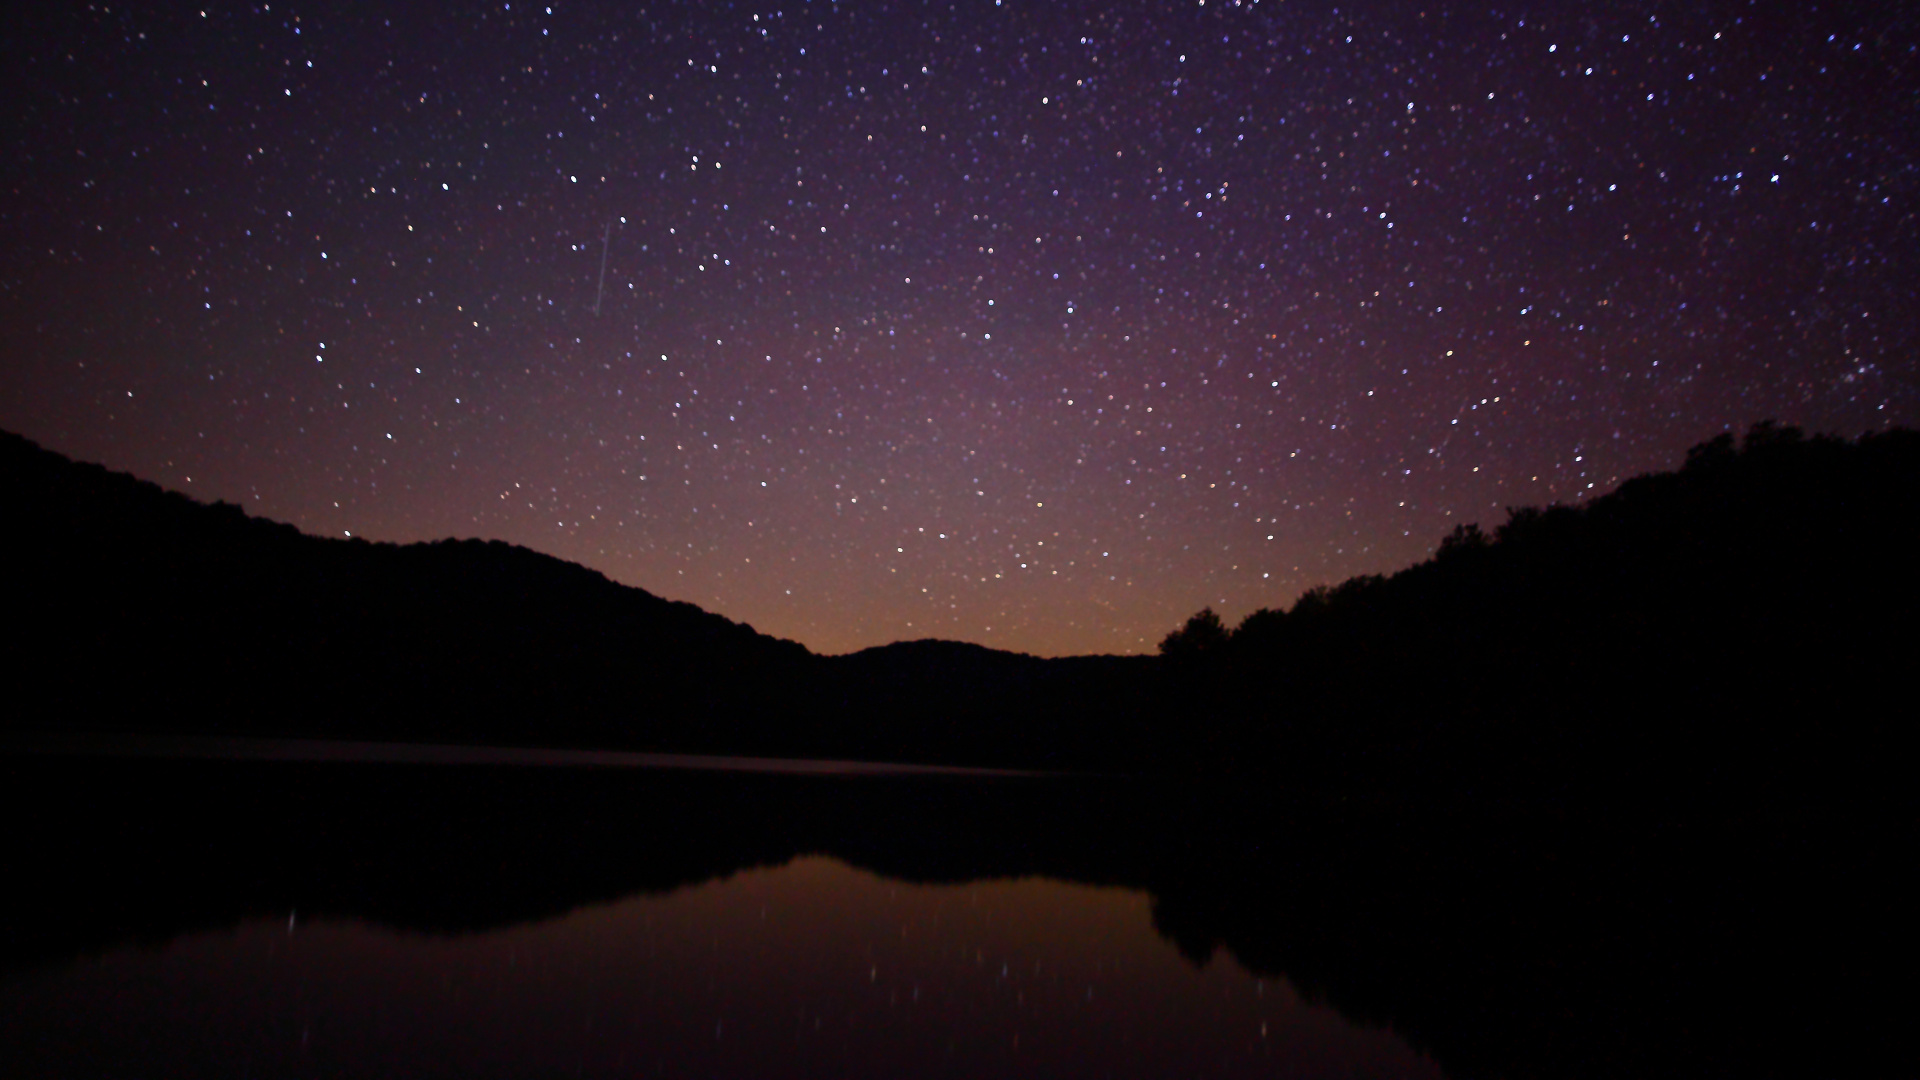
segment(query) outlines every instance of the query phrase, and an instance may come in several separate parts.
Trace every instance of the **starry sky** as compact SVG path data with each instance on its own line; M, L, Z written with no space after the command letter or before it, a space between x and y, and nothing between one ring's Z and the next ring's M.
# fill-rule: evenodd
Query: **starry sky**
M1848 435L1919 420L1920 24L1893 4L1468 4L860 2L360 4L29 4L0 18L0 424L56 450L327 535L400 541L475 536L521 543L830 653L930 635L1049 655L1144 651L1204 604L1232 620L1318 585L1418 562L1459 522L1503 522L1504 507L1583 499L1765 417Z

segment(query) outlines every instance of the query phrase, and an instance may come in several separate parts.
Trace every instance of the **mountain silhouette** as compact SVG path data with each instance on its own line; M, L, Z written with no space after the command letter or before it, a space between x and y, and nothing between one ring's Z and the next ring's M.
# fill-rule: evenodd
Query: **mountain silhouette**
M7 653L19 704L11 713L16 726L675 746L694 717L722 718L707 737L726 744L725 720L751 714L765 691L810 657L804 648L696 608L614 583L600 573L522 548L474 540L401 545L312 537L223 503L208 505L98 466L77 464L12 435L0 436L0 499L15 523L0 541L9 565L30 569L7 583Z
M210 505L97 465L79 464L15 435L0 432L0 502L14 523L0 540L0 554L21 571L7 580L4 667L16 701L3 724L17 728L363 738L1002 764L1054 764L1087 760L1088 733L1057 722L1067 704L1088 700L1140 716L1135 689L1152 658L1050 660L949 642L908 643L831 658L690 605L613 582L594 570L499 541L453 540L402 545L310 536L223 502Z
M1911 613L1920 599L1920 435L1899 429L1848 441L1762 423L1739 443L1725 435L1695 448L1679 471L1637 477L1582 505L1516 509L1491 534L1466 523L1443 540L1432 559L1389 576L1364 576L1304 594L1290 609L1255 611L1229 632L1203 610L1162 644L1174 695L1205 721L1189 740L1203 759L1301 783L1406 802L1458 799L1466 790L1523 803L1564 800L1578 787L1597 799L1642 786L1651 800L1733 801L1818 812L1821 798L1875 799L1900 790L1915 696L1908 673L1920 636Z
M14 522L0 541L8 566L4 667L16 701L8 727L390 739L1047 767L1220 771L1257 776L1349 797L1451 800L1467 789L1520 803L1629 779L1711 800L1726 782L1798 790L1816 763L1832 783L1887 767L1903 726L1881 703L1913 698L1897 676L1917 643L1911 613L1920 585L1920 435L1897 430L1846 441L1766 424L1695 447L1679 471L1638 477L1580 506L1514 509L1492 533L1462 524L1421 565L1310 591L1288 610L1260 610L1229 630L1208 610L1168 635L1160 656L1039 658L956 642L916 640L831 657L528 549L470 539L400 545L318 537L50 452L0 433L0 501Z

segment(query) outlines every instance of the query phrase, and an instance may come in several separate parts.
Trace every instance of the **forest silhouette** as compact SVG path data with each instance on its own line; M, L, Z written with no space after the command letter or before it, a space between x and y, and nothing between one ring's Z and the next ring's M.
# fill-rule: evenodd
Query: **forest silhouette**
M525 549L471 540L402 546L317 538L0 436L0 505L8 509L4 729L400 739L1033 766L1091 771L1072 781L916 782L631 778L615 772L2 758L0 803L19 839L2 856L0 967L47 962L133 935L158 938L292 907L444 933L482 930L820 851L914 881L1038 874L1148 889L1158 930L1198 964L1222 949L1362 1019L1392 1024L1458 1075L1910 1075L1920 1065L1895 984L1918 960L1905 924L1916 898L1904 872L1920 834L1910 775L1920 436L1897 430L1844 441L1764 424L1696 447L1678 471L1640 477L1579 506L1516 510L1490 532L1462 525L1426 561L1390 576L1356 578L1228 626L1207 610L1170 632L1158 656L1039 659L956 642L907 642L833 658Z
M1170 694L1200 718L1166 752L1329 791L1408 803L1480 798L1525 802L1590 798L1653 814L1672 801L1749 808L1762 801L1779 813L1830 813L1833 798L1852 804L1905 796L1915 601L1920 598L1920 436L1901 429L1848 441L1760 423L1738 443L1728 434L1693 448L1679 471L1637 477L1582 505L1513 509L1491 535L1472 523L1456 527L1429 560L1388 577L1365 576L1306 592L1289 610L1257 610L1229 631L1206 609L1162 640Z
M5 665L15 700L12 728L395 739L1067 768L1234 771L1353 796L1436 797L1472 776L1509 797L1549 783L1690 777L1689 789L1774 780L1791 789L1822 769L1836 778L1888 767L1905 727L1884 704L1912 697L1899 675L1912 655L1920 527L1920 436L1902 429L1845 440L1764 424L1696 446L1678 471L1638 477L1582 505L1516 509L1490 533L1462 524L1421 565L1308 591L1289 610L1258 610L1231 630L1206 610L1166 636L1158 656L1043 659L950 641L905 642L832 658L525 548L469 539L401 545L312 537L220 502L212 506L0 434L0 501L15 521L0 540L8 565Z

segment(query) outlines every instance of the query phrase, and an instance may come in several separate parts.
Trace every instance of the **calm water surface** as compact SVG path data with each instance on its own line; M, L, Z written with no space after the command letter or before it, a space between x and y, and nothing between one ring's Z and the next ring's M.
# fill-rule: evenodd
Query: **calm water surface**
M40 737L1 758L0 813L18 827L0 862L13 887L0 892L0 1060L4 1076L717 1076L1435 1077L1439 1069L1396 1035L1302 1000L1284 979L1254 977L1223 949L1201 962L1158 929L1152 893L1096 882L1140 860L1137 833L1114 819L1133 789L1110 782L967 770L291 741Z
M1388 1031L1364 1029L1299 998L1284 981L1255 979L1224 955L1197 969L1151 929L1149 897L1137 891L1030 879L925 886L889 880L825 857L807 857L658 896L633 897L520 928L448 936L401 932L350 921L303 921L298 912L150 946L125 946L60 967L11 978L0 991L0 1042L10 1047L12 1075L372 1076L1161 1076L1428 1077L1439 1071Z
M1196 966L1156 932L1145 892L1029 876L915 885L819 855L775 858L747 868L572 908L563 915L471 930L412 930L348 915L256 914L208 931L159 922L161 941L68 949L0 976L0 1037L9 1076L1383 1076L1438 1076L1438 1069L1386 1029L1366 1028L1301 999L1284 980L1251 976L1224 953ZM127 864L76 893L115 912L176 892L195 897L185 911L222 909L208 898L247 884L251 850L323 831L339 810L307 793L275 799L280 774L247 770L266 786L221 788L153 834L165 851L152 860L124 845L139 827L117 810L75 827L69 850ZM372 840L369 824L412 804L389 795L335 847L313 847L334 887L304 886L353 911L392 887L394 850L419 843L419 861L433 861L460 831L438 823L418 836ZM139 766L101 785L166 815L171 793L208 788ZM634 833L662 829L660 817L688 811L677 832L732 833L686 788L647 806ZM302 749L260 744L251 748L134 749L134 756L311 759ZM512 783L479 800L419 799L452 816L545 791ZM465 770L396 774L402 790L467 788ZM487 848L446 863L455 881L489 889ZM263 808L273 821L235 824L247 840L221 839L226 803ZM542 865L518 852L491 888ZM427 911L458 911L464 900L428 889ZM288 879L285 855L264 855L265 875ZM339 799L340 773L323 775L314 791ZM76 795L66 822L103 803ZM571 806L552 822L589 822L588 811ZM386 872L366 862L368 849L386 850ZM656 786L643 770L621 788ZM623 857L598 841L583 851Z
M1304 803L1261 783L903 768L881 765L291 741L0 735L0 1077L635 1076L760 1077L1301 1077L1628 1076L1920 1077L1904 985L1911 963L1911 822L1846 815L1784 827L1751 813L1669 822L1658 804L1618 818L1509 814L1497 802L1437 816Z

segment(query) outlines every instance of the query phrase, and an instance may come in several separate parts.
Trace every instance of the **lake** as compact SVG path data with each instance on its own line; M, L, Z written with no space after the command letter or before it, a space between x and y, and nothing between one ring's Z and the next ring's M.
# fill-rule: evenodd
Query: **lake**
M1138 891L1029 878L953 885L903 884L817 855L669 892L597 904L539 923L461 935L421 934L340 918L260 917L150 945L122 946L9 981L0 992L0 1042L12 1047L10 1075L370 1076L1172 1076L1427 1077L1440 1072L1389 1032L1351 1024L1329 1008L1306 1003L1283 981L1257 979L1228 959L1197 969L1151 931L1148 897Z
M0 747L0 1057L8 1076L582 1075L587 1076L1445 1076L1789 1075L1913 1075L1899 999L1873 993L1875 970L1897 975L1911 949L1888 946L1910 894L1871 845L1795 834L1789 857L1750 823L1600 829L1569 814L1383 816L1376 806L1328 812L1256 783L1184 782L816 762L571 756L576 752L199 740L14 739Z
M1054 801L1072 781L996 772L489 749L334 745L268 740L39 740L40 804L31 811L63 835L40 840L40 877L74 873L94 887L39 914L65 946L38 950L16 923L14 962L0 987L0 1036L10 1075L887 1076L901 1075L1439 1077L1439 1068L1393 1033L1304 1000L1284 978L1256 977L1224 954L1196 964L1153 928L1153 900L1144 890L942 863L984 838L955 835L971 812L982 828L1005 815L989 801ZM861 806L922 819L908 876L963 880L905 880L819 853L764 848L769 816L816 830L815 845L859 851ZM620 896L622 867L571 875L529 866L520 831L537 823L596 861L631 859L632 890ZM685 860L688 835L725 852L717 861ZM75 910L103 905L105 918L90 928Z

